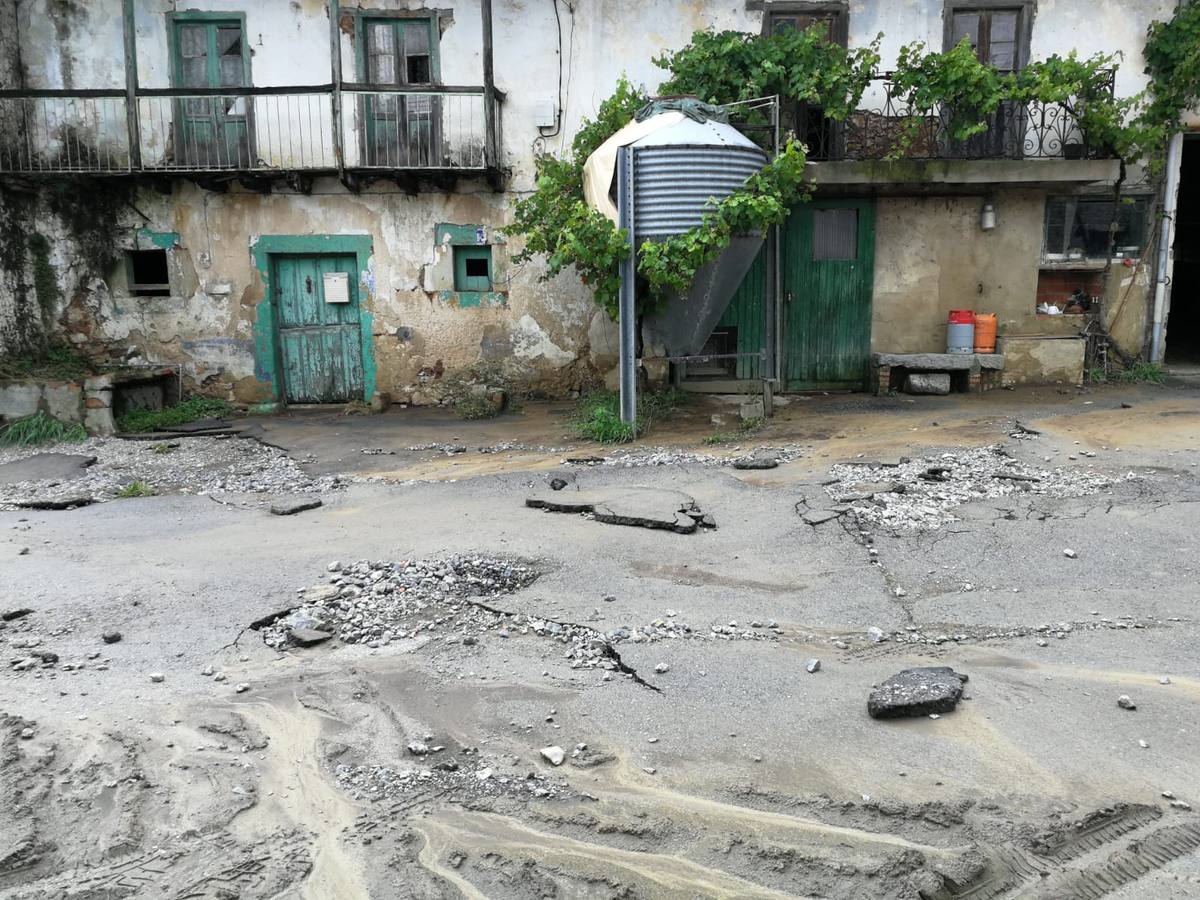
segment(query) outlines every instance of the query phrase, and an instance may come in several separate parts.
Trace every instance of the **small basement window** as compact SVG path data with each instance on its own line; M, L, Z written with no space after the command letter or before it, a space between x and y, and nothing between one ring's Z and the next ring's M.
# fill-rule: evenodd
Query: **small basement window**
M1107 252L1109 235L1108 231L1113 213L1112 199L1084 197L1058 197L1047 199L1045 226L1045 259L1050 260L1103 260ZM1135 258L1140 256L1145 244L1149 199L1145 197L1123 199L1118 205L1116 223L1116 238L1112 246L1115 258Z
M460 292L484 292L491 291L493 287L492 268L492 252L490 246L455 246L453 250L454 258L454 289Z
M169 296L171 292L169 282L167 253L164 249L128 250L125 255L128 287L129 293L136 296Z

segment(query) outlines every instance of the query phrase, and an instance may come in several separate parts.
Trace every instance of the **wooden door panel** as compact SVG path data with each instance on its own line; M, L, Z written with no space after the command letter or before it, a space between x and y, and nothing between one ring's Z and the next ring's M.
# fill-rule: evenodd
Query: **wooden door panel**
M362 339L359 316L356 261L352 256L279 256L274 263L276 301L281 363L286 399L288 403L323 403L344 402L363 398L364 384ZM341 271L348 275L350 299L349 303L325 303L323 275Z
M870 339L871 296L873 277L873 207L869 201L831 200L806 204L794 210L785 227L783 276L785 305L784 324L784 369L786 385L792 389L852 389L865 385Z

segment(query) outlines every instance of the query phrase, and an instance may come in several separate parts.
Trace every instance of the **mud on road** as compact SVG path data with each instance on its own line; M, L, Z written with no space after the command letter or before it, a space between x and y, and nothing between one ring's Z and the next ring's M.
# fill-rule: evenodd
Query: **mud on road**
M943 464L956 445L930 440L923 410L896 412L892 431L908 438L829 458L825 442L765 473L701 464L567 467L552 459L453 481L350 483L317 508L286 519L193 496L161 496L55 512L2 512L0 614L25 609L0 629L0 898L23 898L667 898L1200 898L1200 689L1195 602L1199 443L1189 418L1137 412L1168 438L1128 459L1086 429L1090 408L1021 415L1042 434L1013 438L1009 414L956 422L975 463ZM718 527L686 535L528 509L523 498L546 487L546 469L570 472L577 489L685 491L714 516ZM970 675L962 702L941 717L875 721L865 711L871 686L912 665L945 665ZM292 640L294 627L330 635L309 647ZM936 514L896 524L909 508Z

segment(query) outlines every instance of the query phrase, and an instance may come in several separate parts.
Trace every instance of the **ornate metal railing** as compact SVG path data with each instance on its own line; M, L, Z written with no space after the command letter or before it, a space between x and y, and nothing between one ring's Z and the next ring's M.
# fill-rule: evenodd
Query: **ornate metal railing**
M112 174L142 172L335 172L348 169L489 171L497 168L499 114L489 123L485 88L441 86L384 91L358 84L336 88L329 86L138 90L132 113L124 91L0 91L0 173L85 173Z
M944 104L932 109L915 109L886 75L871 81L858 108L843 121L828 120L819 108L800 103L784 109L784 127L792 129L809 147L809 157L814 160L923 159L1074 159L1113 158L1112 150L1091 140L1075 115L1073 103L1029 103L1005 102L987 118L987 129L962 141L953 138L955 124L975 117ZM1111 75L1104 89L1111 93L1114 87Z

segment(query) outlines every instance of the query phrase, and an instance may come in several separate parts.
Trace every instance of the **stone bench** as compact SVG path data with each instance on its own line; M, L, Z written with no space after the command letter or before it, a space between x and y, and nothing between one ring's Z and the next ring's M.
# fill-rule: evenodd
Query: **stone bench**
M883 395L895 389L902 388L906 374L930 372L949 373L951 377L951 390L959 392L979 392L989 390L1000 385L1004 362L1004 354L966 353L871 353L872 379L876 395Z

